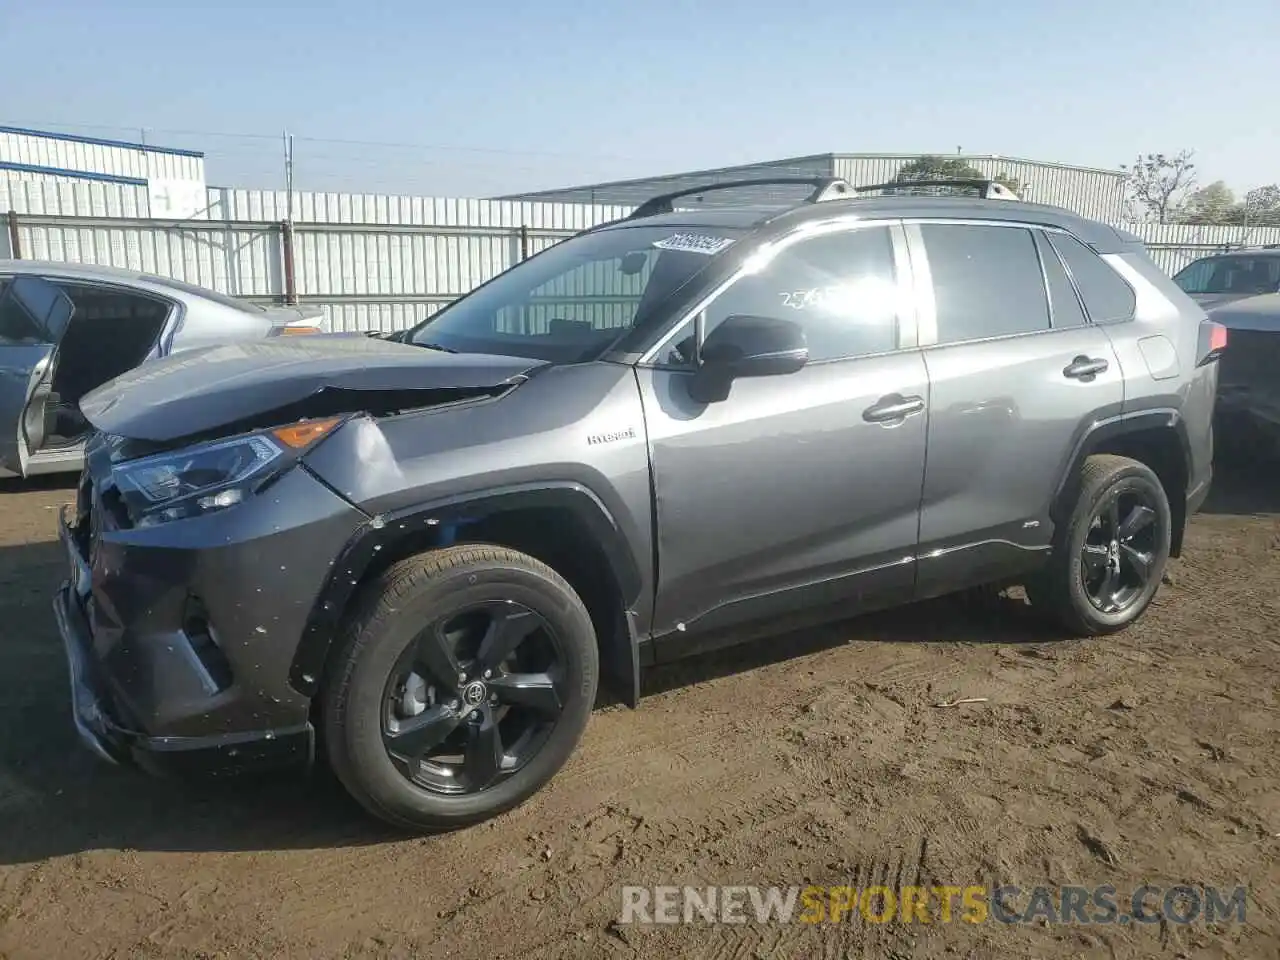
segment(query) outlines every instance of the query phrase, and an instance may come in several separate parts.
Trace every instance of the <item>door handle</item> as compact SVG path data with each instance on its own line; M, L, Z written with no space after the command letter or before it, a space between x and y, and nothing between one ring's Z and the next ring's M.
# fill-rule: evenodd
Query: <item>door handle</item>
M1078 355L1063 371L1063 375L1068 378L1081 379L1091 379L1098 374L1106 371L1109 367L1108 361L1100 358L1093 358L1083 355Z
M881 423L899 420L923 410L925 406L923 398L916 396L909 396L905 397L899 394L890 394L882 398L873 405L864 410L862 416L865 421L873 423Z

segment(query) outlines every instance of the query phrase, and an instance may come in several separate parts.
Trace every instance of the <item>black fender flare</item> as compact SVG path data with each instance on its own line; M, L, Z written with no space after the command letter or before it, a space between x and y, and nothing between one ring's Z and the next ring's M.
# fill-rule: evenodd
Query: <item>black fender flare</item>
M400 540L428 530L439 531L441 545L449 544L458 529L509 511L532 509L568 509L585 524L605 557L620 594L619 598L629 651L603 649L602 654L632 707L639 696L639 639L630 612L644 587L644 578L625 533L599 496L581 483L566 481L500 487L428 502L371 518L353 534L335 561L329 575L313 605L308 621L292 662L289 677L291 687L311 698L318 692L329 653L351 599L379 552Z
M1057 511L1063 503L1063 496L1078 475L1085 459L1108 442L1128 435L1158 431L1169 431L1176 439L1181 452L1184 475L1189 478L1192 474L1192 456L1184 419L1177 409L1160 407L1127 412L1088 423L1079 429L1073 448L1059 471L1059 479L1048 508L1047 512L1056 525L1062 521ZM1174 557L1180 548L1186 517L1186 503L1170 503L1175 517L1175 528L1172 533Z

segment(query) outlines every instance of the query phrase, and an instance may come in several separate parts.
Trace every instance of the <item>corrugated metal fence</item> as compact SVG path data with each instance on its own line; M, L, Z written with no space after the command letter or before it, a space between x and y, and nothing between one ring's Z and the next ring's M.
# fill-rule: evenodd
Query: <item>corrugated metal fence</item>
M7 229L0 231L0 258L17 254L26 259L101 263L169 276L235 295L267 302L297 302L321 305L333 330L396 329L421 319L520 260L585 228L626 215L628 207L544 202L469 200L369 195L294 193L292 229L284 224L288 203L284 192L209 190L209 220L157 220L129 213L137 207L109 184L41 184L26 190L21 180L0 181L0 214L7 210ZM1197 257L1247 244L1280 243L1280 228L1203 227L1180 225L1122 224L1145 239L1157 263L1170 274Z
M626 214L627 208L597 205L328 194L295 194L293 228L283 222L288 200L282 192L210 190L210 220L163 220L96 213L101 205L85 206L82 183L69 192L45 188L33 196L10 188L6 230L0 236L0 258L17 252L24 259L100 263L169 276L256 301L314 303L324 308L330 329L394 329L420 320L513 264L581 230ZM68 206L77 215L50 212Z
M1191 225L1181 224L1129 223L1119 226L1142 237L1154 261L1167 273L1173 274L1197 258L1242 247L1269 244L1280 244L1280 227L1248 227L1244 225Z

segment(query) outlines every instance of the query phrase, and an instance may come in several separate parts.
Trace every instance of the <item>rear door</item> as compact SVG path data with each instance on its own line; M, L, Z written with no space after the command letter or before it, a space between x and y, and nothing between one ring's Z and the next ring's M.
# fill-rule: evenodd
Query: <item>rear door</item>
M918 596L928 596L1025 572L1044 559L1053 534L1048 507L1083 425L1121 413L1125 390L1120 365L1104 329L1089 323L1074 288L1042 230L1012 223L922 222L906 226L920 305L920 337L930 387L927 459L921 508Z
M45 435L45 405L57 360L57 346L71 319L73 308L70 298L60 289L43 278L21 275L9 278L0 293L0 473L24 476L29 458L40 447Z

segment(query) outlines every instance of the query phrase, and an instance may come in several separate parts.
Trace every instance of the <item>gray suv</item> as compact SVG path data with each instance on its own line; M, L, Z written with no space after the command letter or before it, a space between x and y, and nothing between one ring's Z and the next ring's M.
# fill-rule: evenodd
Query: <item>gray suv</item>
M558 772L581 738L603 677L634 707L643 667L754 637L984 584L1025 584L1035 606L1075 635L1106 634L1131 624L1148 606L1210 482L1215 371L1226 334L1150 261L1137 239L1060 209L976 196L861 195L842 181L801 181L809 194L790 204L679 211L671 194L521 262L418 326L391 338L325 336L216 346L149 363L86 396L81 412L95 426L77 499L61 525L71 574L54 603L71 668L76 725L102 757L157 768L229 772L325 758L345 787L373 814L408 829L446 829L486 819L525 800Z

